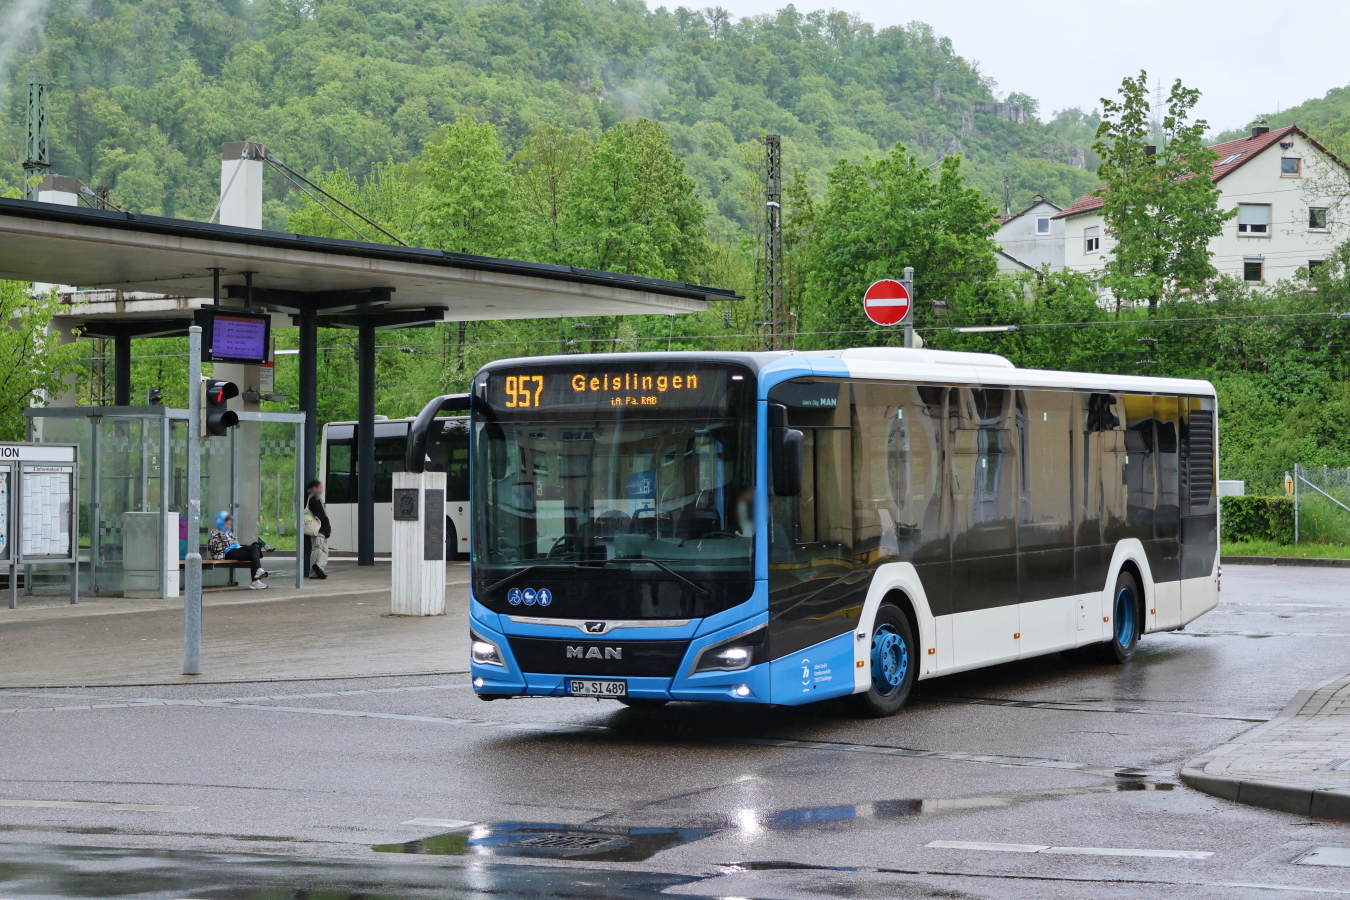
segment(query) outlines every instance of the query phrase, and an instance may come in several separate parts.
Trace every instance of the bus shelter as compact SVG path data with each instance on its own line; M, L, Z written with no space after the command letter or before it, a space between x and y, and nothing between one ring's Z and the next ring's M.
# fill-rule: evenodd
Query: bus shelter
M304 497L303 447L305 414L239 411L240 424L226 435L202 439L201 521L186 522L188 411L159 405L34 408L26 411L28 439L37 443L78 444L78 518L80 579L93 595L166 598L179 596L179 568L191 539L204 548L218 511L226 511L235 519L235 532L245 544L256 537L278 548L278 555L268 559L285 558L292 549L303 555L302 525ZM222 585L233 582L234 569L204 570L204 585ZM295 565L295 586L303 586L304 567ZM246 443L255 452L239 452ZM25 590L32 592L31 576Z

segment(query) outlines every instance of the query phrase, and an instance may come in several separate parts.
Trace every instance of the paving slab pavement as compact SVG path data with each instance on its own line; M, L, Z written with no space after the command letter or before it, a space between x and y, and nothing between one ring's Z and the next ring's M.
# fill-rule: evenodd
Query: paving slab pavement
M1181 780L1193 788L1229 800L1302 815L1350 821L1350 670L1298 693L1279 716L1188 762L1181 772Z
M431 617L390 616L389 565L362 567L337 561L327 581L308 581L302 590L280 584L260 592L239 588L204 591L202 675L182 676L182 600L137 600L118 598L82 598L77 606L53 597L24 597L18 610L0 609L0 687L212 683L467 672L468 652L468 564L447 564L447 615Z

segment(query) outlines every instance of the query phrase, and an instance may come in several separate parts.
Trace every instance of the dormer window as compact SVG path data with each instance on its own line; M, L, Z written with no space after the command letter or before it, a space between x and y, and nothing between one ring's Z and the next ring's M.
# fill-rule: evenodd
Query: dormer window
M1051 218L1048 216L1037 217L1036 224L1036 235L1049 235L1051 232Z
M1301 158L1286 157L1282 157L1280 161L1280 171L1281 177L1301 177Z
M1239 151L1228 156L1217 163L1216 167L1226 166L1237 161L1242 156L1245 151Z

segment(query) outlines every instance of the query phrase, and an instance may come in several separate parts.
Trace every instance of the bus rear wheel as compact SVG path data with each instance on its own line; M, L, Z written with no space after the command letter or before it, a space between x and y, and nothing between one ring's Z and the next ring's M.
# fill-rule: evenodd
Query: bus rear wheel
M918 649L909 622L897 607L883 604L877 612L871 637L870 651L871 683L867 691L855 695L860 711L866 716L879 718L894 715L909 702L916 681L919 661Z
M1112 596L1111 618L1112 624L1112 637L1101 650L1105 662L1118 664L1126 664L1134 657L1142 629L1139 600L1141 593L1135 577L1129 571L1123 571L1119 574Z

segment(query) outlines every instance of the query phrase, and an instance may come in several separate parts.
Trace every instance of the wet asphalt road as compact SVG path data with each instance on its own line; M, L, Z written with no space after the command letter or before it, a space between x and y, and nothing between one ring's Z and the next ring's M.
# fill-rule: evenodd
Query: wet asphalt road
M0 691L0 727L0 897L254 898L699 897L1060 897L1350 897L1350 868L1299 863L1316 846L1350 847L1350 826L1231 804L1182 787L1175 776L1185 760L1277 713L1298 690L1350 667L1350 592L1344 570L1229 566L1225 570L1222 606L1178 634L1147 636L1131 666L1116 667L1055 656L924 682L919 703L891 720L857 720L844 703L793 710L678 704L650 713L585 699L478 702L462 675L252 685ZM1051 848L1028 852L974 848L969 843ZM1101 850L1147 850L1151 855L1103 855Z

